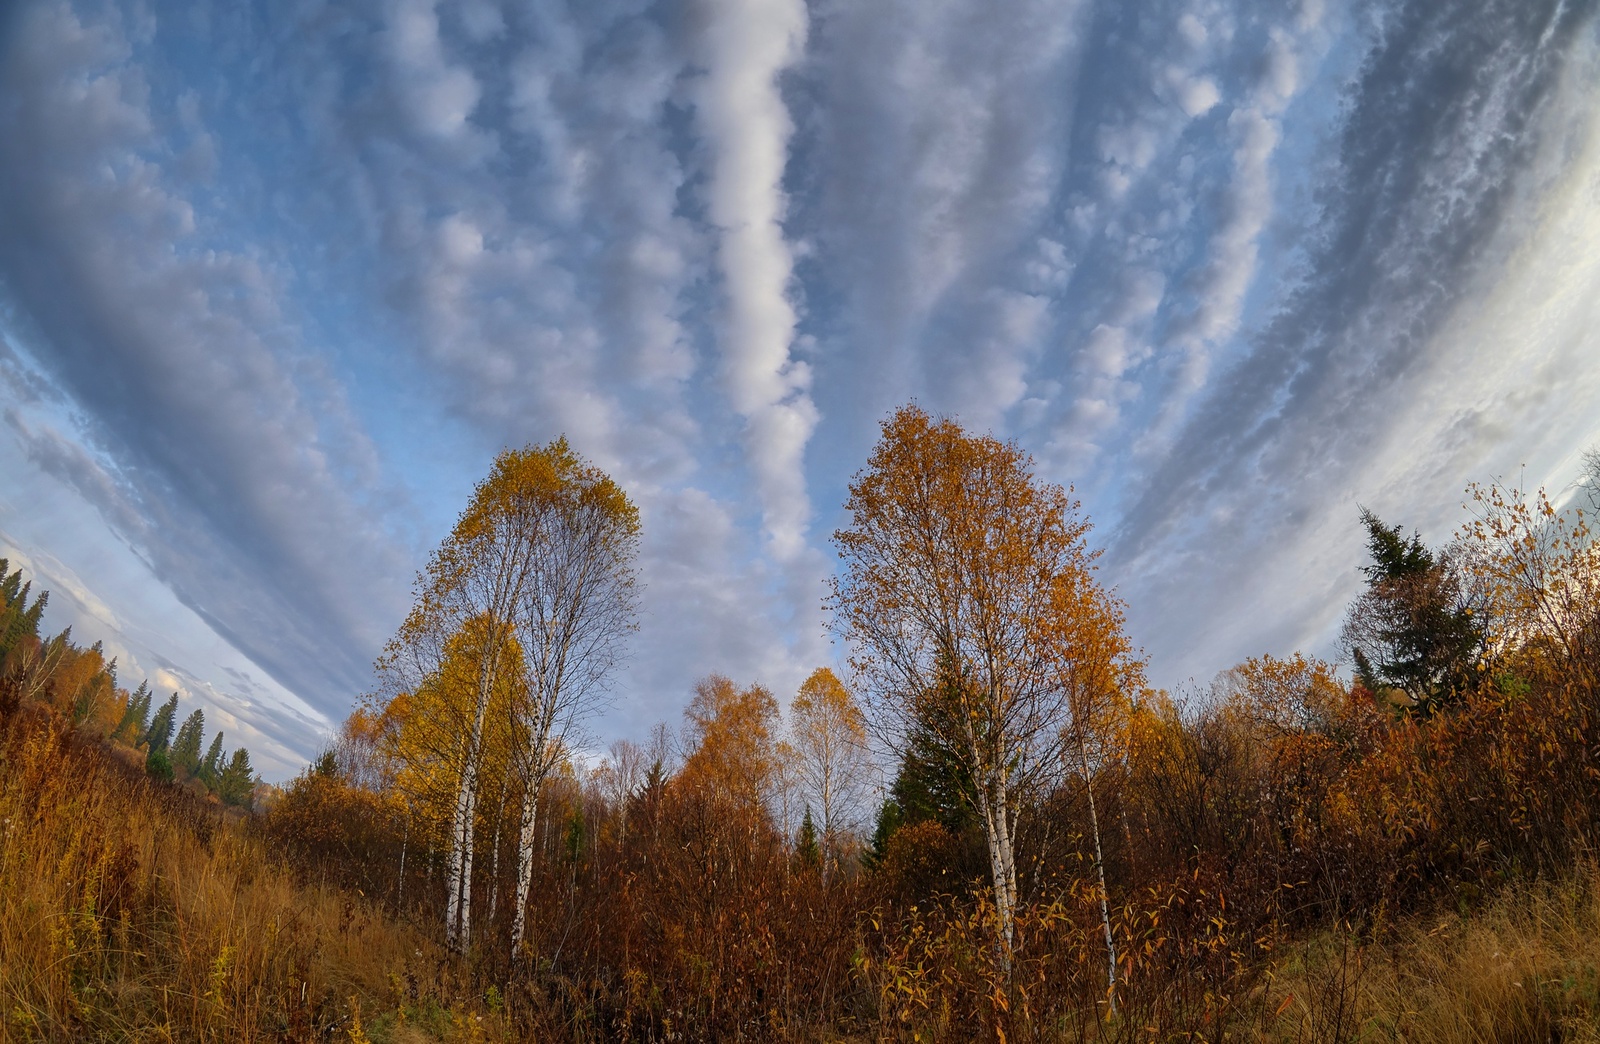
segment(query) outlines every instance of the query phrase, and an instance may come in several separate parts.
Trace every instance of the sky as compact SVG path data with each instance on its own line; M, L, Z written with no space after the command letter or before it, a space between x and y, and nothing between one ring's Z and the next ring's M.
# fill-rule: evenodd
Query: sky
M0 6L0 554L52 593L46 622L117 655L120 681L179 692L278 781L296 773L373 683L371 662L407 612L413 580L501 449L566 437L625 487L642 511L641 612L628 660L588 730L596 746L678 721L696 680L713 671L790 696L813 667L842 662L822 609L845 492L891 410L909 401L1026 447L1043 480L1072 486L1155 684L1177 690L1261 652L1331 654L1364 557L1359 505L1440 545L1467 516L1465 486L1498 479L1569 496L1585 450L1600 442L1600 30L1596 0L1271 0L276 0L259 4L99 0L13 0Z

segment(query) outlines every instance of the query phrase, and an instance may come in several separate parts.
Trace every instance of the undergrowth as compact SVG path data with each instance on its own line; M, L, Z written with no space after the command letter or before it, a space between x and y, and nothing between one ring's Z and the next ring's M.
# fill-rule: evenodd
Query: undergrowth
M506 1019L454 980L442 949L428 934L388 918L361 895L298 881L237 821L180 789L152 782L97 742L80 742L49 713L22 711L0 723L0 1041L248 1041L500 1039Z

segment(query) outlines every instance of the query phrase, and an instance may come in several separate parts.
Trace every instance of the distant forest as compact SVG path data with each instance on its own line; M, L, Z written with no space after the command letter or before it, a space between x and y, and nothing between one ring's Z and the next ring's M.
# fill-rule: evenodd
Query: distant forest
M217 731L206 744L204 711L197 708L179 720L180 698L176 691L152 711L153 696L147 679L131 692L117 684L117 660L107 659L100 641L85 649L72 642L70 626L52 637L39 632L49 592L32 595L32 583L0 557L0 711L13 712L23 703L49 708L82 737L98 737L157 780L179 784L200 795L229 806L249 809L260 781L243 746L225 752L223 732Z

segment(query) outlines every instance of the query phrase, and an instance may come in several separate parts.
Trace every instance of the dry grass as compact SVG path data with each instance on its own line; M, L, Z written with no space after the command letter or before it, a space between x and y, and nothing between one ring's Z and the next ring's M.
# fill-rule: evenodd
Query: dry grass
M16 1041L368 1041L385 1044L517 1039L504 1001L468 986L429 933L388 918L357 894L298 882L251 832L182 790L155 785L96 743L78 744L45 713L24 713L0 722L0 1044ZM1105 1022L1013 1013L1011 1038L1043 1039L1474 1042L1600 1041L1600 867L1589 864L1559 879L1509 885L1490 901L1464 913L1404 919L1377 939L1327 931L1279 947L1277 960L1238 979L1258 985L1220 1008L1170 992L1151 995L1149 1009ZM539 1010L520 1010L517 1021L536 1039L605 1037L605 1031L542 1020ZM987 1024L933 1020L923 1028L933 1038L962 1039L988 1032ZM1037 1012L1066 1010L1039 993ZM894 1034L894 1019L868 1032Z
M0 1040L235 1041L335 1039L486 1039L503 1035L497 1017L463 1013L458 995L448 1006L449 968L434 940L387 919L361 898L318 887L301 887L237 824L184 792L150 783L97 745L77 745L48 715L23 713L0 723ZM365 1029L357 1023L357 1011L368 1013Z
M1600 1041L1600 868L1590 864L1559 880L1512 885L1478 911L1411 921L1380 943L1362 945L1347 935L1325 933L1294 947L1294 954L1277 969L1262 1000L1259 1039L1294 1041L1406 1041L1421 1044L1485 1044L1489 1042Z
M1095 939L1070 923L1049 923L1025 912L1028 928L1051 943L1015 965L1008 984L979 948L990 935L973 916L964 922L941 910L914 918L899 932L900 950L870 962L865 972L882 994L877 1032L891 1039L949 1041L976 1039L1062 1041L1235 1041L1318 1044L1399 1041L1421 1044L1532 1044L1536 1042L1600 1042L1600 865L1586 861L1559 878L1510 884L1482 905L1455 913L1406 916L1374 938L1367 932L1324 930L1278 943L1277 951L1223 973L1197 966L1193 976L1147 968L1120 989L1117 1012L1071 988L1084 982ZM1057 976L1054 964L1082 966Z

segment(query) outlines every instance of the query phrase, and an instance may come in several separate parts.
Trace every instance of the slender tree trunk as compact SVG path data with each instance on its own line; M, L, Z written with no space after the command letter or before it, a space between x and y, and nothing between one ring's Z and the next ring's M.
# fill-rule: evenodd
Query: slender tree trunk
M451 843L446 872L447 902L447 942L452 949L459 950L470 933L470 891L477 768L476 751L472 751L464 766L452 817Z
M407 808L403 821L402 849L400 857L397 887L396 907L397 913L403 909L403 896L404 892L406 860L408 848L410 812Z
M500 869L501 831L509 787L508 782L503 777L495 820L492 844L491 887L488 918L491 925L495 920L498 908Z
M478 690L474 718L467 741L461 783L453 814L450 859L447 872L447 941L451 948L460 950L470 941L471 923L471 897L477 788L484 725L498 664L498 653L492 650L484 659L479 669ZM495 643L500 636L491 633L485 640Z
M1114 938L1109 918L1108 892L1104 868L1102 842L1085 742L1079 736L1079 750L1095 848L1095 866L1098 878L1099 898L1108 963L1108 999L1111 1012L1116 1013L1116 954Z
M826 764L823 769L819 795L822 806L822 879L825 886L830 882L835 843L833 824L836 797L833 792L831 764Z
M518 840L517 876L515 895L515 909L512 934L512 951L514 955L520 947L526 930L526 913L531 884L534 851L537 841L538 782L530 782L524 796Z
M998 801L980 786L979 794L990 860L996 910L1001 935L999 956L1004 969L1009 975L1014 937L1015 904L1017 891L1010 825L1003 797Z

